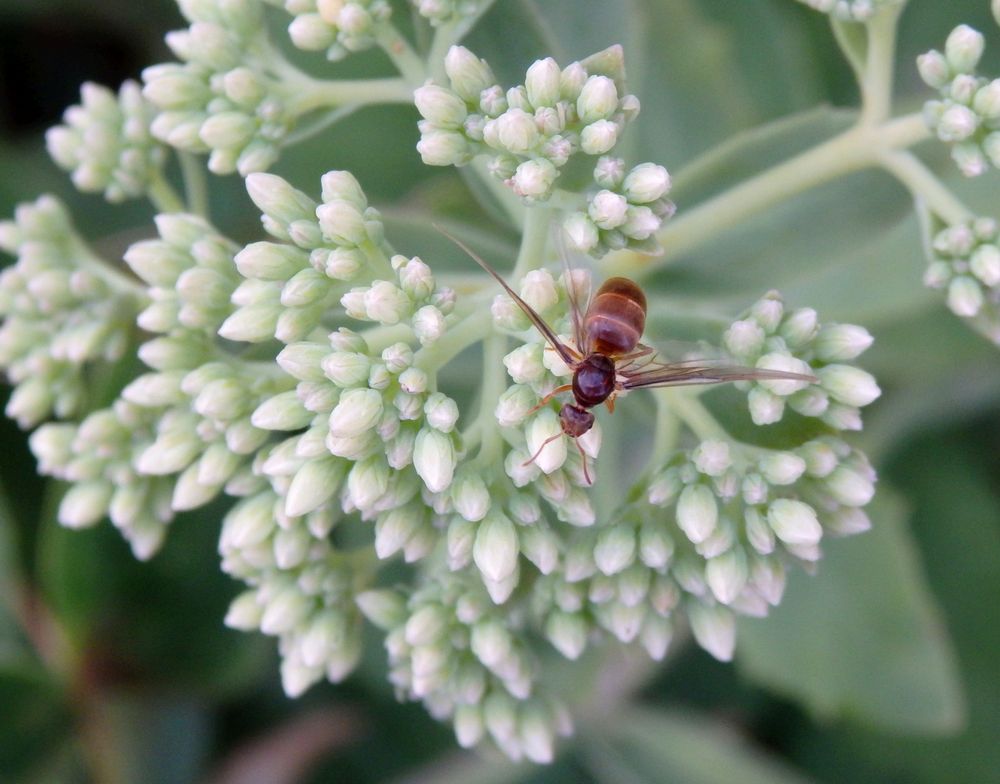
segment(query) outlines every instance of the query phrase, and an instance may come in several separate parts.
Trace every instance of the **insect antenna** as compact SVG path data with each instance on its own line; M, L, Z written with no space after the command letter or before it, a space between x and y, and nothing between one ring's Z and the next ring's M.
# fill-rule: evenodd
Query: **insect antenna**
M511 298L520 308L560 357L566 365L572 368L576 366L577 361L552 329L533 308L518 295L490 265L463 242L439 225L434 224L435 228L459 247L476 262L499 283Z

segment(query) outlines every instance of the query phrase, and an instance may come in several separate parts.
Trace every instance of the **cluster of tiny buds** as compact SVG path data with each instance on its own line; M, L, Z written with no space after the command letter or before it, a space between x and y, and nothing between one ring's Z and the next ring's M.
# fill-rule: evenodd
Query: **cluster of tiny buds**
M863 22L869 19L882 7L899 4L905 0L798 0L814 9L830 15L839 20L853 22Z
M419 14L428 20L432 25L437 26L477 14L484 5L485 0L411 0L412 4Z
M81 104L68 108L63 116L65 124L51 128L46 135L47 148L54 161L61 167L70 172L72 181L83 192L102 192L109 202L118 202L143 195L163 165L165 149L151 137L149 126L153 118L153 109L142 96L139 85L133 81L126 81L121 86L117 95L106 87L86 82L81 89Z
M487 63L462 46L452 46L444 60L449 87L429 83L414 92L416 107L424 119L420 123L421 139L417 147L426 165L466 165L478 154L490 155L489 169L528 204L548 199L554 189L561 170L575 153L600 156L612 150L626 125L639 113L638 98L622 93L622 53L618 46L561 69L552 58L536 61L527 71L525 83L505 91L498 85Z
M946 41L944 53L934 49L918 57L917 66L923 81L940 92L941 99L928 101L924 106L925 122L938 138L951 146L952 157L964 175L971 177L983 174L991 164L1000 169L1000 79L989 80L977 74L976 69L983 53L985 42L981 33L966 25L960 25L951 32Z
M390 679L400 697L422 701L437 719L451 719L459 744L468 749L488 737L511 759L547 763L553 761L556 737L569 735L573 729L570 717L564 706L538 694L530 646L510 627L508 617L496 609L482 591L459 578L446 576L413 592L408 599L396 590L384 589L369 590L356 596L363 615L386 632L385 646L389 655Z
M159 64L143 70L143 95L159 110L150 127L153 136L171 146L197 153L210 152L208 167L213 173L226 174L237 170L243 175L268 168L278 156L278 147L296 119L288 104L288 86L275 79L274 72L281 69L283 81L291 80L294 72L285 62L280 69L275 68L276 51L266 45L263 13L259 0L181 0L180 8L192 25L187 29L167 34L166 43L183 63Z
M566 218L563 227L572 246L581 251L599 257L609 251L626 248L652 253L660 251L655 235L664 220L672 216L675 210L674 204L666 198L671 186L670 176L664 167L651 163L639 164L626 173L624 160L604 155L598 161L594 170L594 181L600 189L589 198L586 211L572 213Z
M960 317L976 319L993 342L1000 344L1000 228L994 218L980 217L968 222L948 227L936 234L932 241L933 257L924 275L925 285L937 289L947 289L947 302L950 309Z
M861 430L860 409L877 399L881 392L871 374L846 362L854 360L872 344L873 338L863 327L846 324L820 324L816 311L808 307L787 311L778 292L770 292L751 307L741 319L733 323L723 335L723 344L727 351L742 364L761 369L777 370L815 376L819 383L812 384L804 380L758 380L750 384L748 399L752 420L759 426L780 421L787 407L803 416L817 417L835 430Z
M374 45L379 24L388 22L392 11L390 3L385 0L265 0L273 5L282 7L295 18L288 26L289 37L295 46L306 51L324 51L329 60L338 60L350 53L365 50Z
M143 297L92 253L75 232L64 206L52 196L42 196L34 202L18 205L14 220L0 223L0 249L17 257L16 263L0 272L0 369L15 386L5 412L24 428L33 427L53 413L62 418L75 414L85 398L84 366L97 360L117 361L127 346L133 318Z

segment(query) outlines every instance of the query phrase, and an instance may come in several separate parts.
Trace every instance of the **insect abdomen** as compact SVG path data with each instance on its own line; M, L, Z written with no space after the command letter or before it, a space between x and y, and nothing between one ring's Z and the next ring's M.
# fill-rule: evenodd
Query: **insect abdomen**
M589 306L584 319L584 328L592 351L610 356L626 354L638 344L644 330L647 305L645 295L635 283L623 277L614 277L607 280L600 288Z

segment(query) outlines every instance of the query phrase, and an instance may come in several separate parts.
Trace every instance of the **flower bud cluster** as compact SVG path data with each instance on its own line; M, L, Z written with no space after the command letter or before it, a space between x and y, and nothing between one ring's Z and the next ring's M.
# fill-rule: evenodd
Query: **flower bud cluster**
M266 169L277 159L279 146L297 118L291 103L294 97L288 83L296 73L269 44L260 0L185 0L179 4L191 27L167 34L166 42L182 63L167 63L145 68L143 95L160 110L150 126L153 136L175 148L198 153L210 152L208 167L213 173L226 174L237 170L242 175Z
M918 70L923 81L939 91L941 99L928 101L924 106L924 117L928 126L941 141L951 145L952 157L963 174L969 177L980 176L991 165L1000 169L1000 79L990 80L977 74L977 67L984 50L985 40L982 34L967 25L960 25L951 32L946 41L944 53L933 49L917 58Z
M345 282L371 278L370 268L386 267L382 223L378 211L369 206L357 180L345 171L330 171L322 177L322 203L318 203L276 175L257 173L247 177L247 190L261 212L263 226L278 242L261 241L248 245L235 256L236 267L244 280L232 296L237 308L221 326L218 333L226 339L261 343L275 338L287 344L310 337L346 293ZM420 323L441 334L444 316L437 310ZM399 291L399 298L409 307L396 309L399 317L415 315L412 300ZM373 312L383 314L390 308L385 297L371 297ZM434 289L428 270L424 286ZM422 287L418 294L429 296Z
M386 0L267 0L270 4L282 7L295 18L288 26L289 37L295 46L306 51L325 51L328 60L338 60L350 53L365 50L374 45L378 26L388 21L392 11L390 3Z
M243 496L225 517L220 542L223 570L251 586L233 600L225 619L228 626L278 637L283 689L289 697L297 697L324 677L334 683L342 681L354 670L362 654L361 617L354 600L359 581L367 581L362 554L337 552L328 537L339 516L330 505L301 516L288 516L283 499L257 477L248 479L232 493Z
M74 529L93 526L108 517L130 545L135 556L142 560L152 557L162 544L168 525L175 516L172 503L177 477L146 474L136 466L136 459L149 452L156 438L155 430L159 421L164 436L160 443L173 449L164 459L171 460L187 443L182 435L186 429L183 412L161 418L161 412L119 398L111 407L92 412L80 424L46 423L30 437L30 446L38 461L40 472L73 484L60 502L57 518L61 524Z
M76 414L85 397L84 366L97 360L117 361L126 349L141 297L122 276L104 265L75 233L65 207L52 196L41 196L36 202L18 205L13 221L0 222L0 249L17 257L16 263L0 272L0 368L15 387L5 411L24 428L33 427L54 413L58 418Z
M589 197L586 211L571 213L562 225L572 247L600 258L608 251L626 248L655 254L660 250L655 235L664 221L674 214L675 205L666 198L671 186L670 176L664 167L651 163L640 164L626 173L624 160L605 156L600 158L594 171L594 179L600 189Z
M788 408L805 417L817 417L835 430L861 430L860 409L879 398L881 391L870 373L847 363L859 357L873 342L872 336L862 327L846 324L821 324L812 308L786 309L779 293L772 291L752 306L741 319L733 323L723 334L723 347L741 364L760 369L775 370L816 376L817 384L802 380L758 380L749 385L748 402L754 424L763 425L779 422Z
M117 95L107 87L85 82L81 90L81 104L70 107L62 116L66 124L50 128L46 135L47 148L54 161L62 168L70 172L73 183L83 192L102 192L109 202L118 202L143 195L163 165L165 149L153 139L149 132L154 110L143 97L139 85L130 79L122 84Z
M141 559L151 557L162 542L166 529L176 512L199 507L244 481L252 456L271 435L252 423L252 415L262 402L293 386L283 373L262 374L249 364L232 361L214 346L215 330L232 309L229 299L239 280L232 259L238 247L197 216L167 213L156 217L160 238L136 243L125 254L126 261L148 287L151 304L136 317L141 328L160 335L140 346L139 357L151 370L130 382L112 406L89 415L80 425L49 425L39 430L31 441L42 471L74 484L60 508L60 521L69 526L90 525L108 515Z
M421 139L417 147L426 165L466 165L478 154L489 155L489 169L528 204L545 200L552 194L561 170L574 154L603 155L613 149L626 125L639 113L638 98L624 93L622 51L617 46L561 69L552 58L536 61L528 70L524 83L505 91L497 82L487 63L462 46L452 46L444 60L449 87L429 83L414 92L416 107L424 119L419 124Z
M437 26L446 23L458 21L465 17L475 16L485 5L485 0L411 0L412 5L420 15L429 20L432 25Z
M882 7L901 4L904 0L799 0L815 10L826 13L839 20L851 22L863 22L869 19Z
M527 759L540 764L553 761L556 736L571 734L571 721L564 707L537 693L534 655L506 613L498 612L479 586L474 586L456 576L428 584L413 592L408 599L397 591L386 589L366 591L357 597L358 605L369 620L387 632L385 644L389 657L390 680L403 698L422 701L434 717L452 722L459 745L469 748L489 737L511 760Z
M862 508L873 497L875 474L865 457L838 439L824 436L789 450L762 450L724 441L704 441L694 449L674 456L648 483L644 501L625 509L613 524L581 532L567 546L562 570L538 582L533 600L548 640L569 659L580 657L589 641L606 632L626 644L638 640L655 660L664 657L679 613L685 615L699 644L719 660L730 660L735 642L735 614L762 616L781 601L788 561L816 562L823 534L846 535L868 530L870 523Z
M957 315L974 320L977 327L995 343L1000 344L1000 228L994 218L980 217L971 221L949 227L936 234L932 241L932 259L924 275L924 282L929 288L946 289L948 307Z

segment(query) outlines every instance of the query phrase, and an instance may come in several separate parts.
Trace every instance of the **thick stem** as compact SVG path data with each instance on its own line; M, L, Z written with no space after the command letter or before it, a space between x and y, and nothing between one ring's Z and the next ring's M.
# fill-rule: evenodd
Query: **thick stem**
M435 372L445 365L465 349L475 343L484 339L491 331L491 313L489 308L482 308L451 327L447 331L437 342L418 351L414 359L414 366L428 372Z
M897 25L902 6L890 6L884 7L867 22L868 39L867 54L860 86L862 93L862 109L860 123L869 126L885 122L891 115L892 87L894 69Z
M484 468L493 466L501 461L503 440L495 415L496 407L505 386L503 357L507 347L506 335L495 333L484 340L483 361L483 382L481 386L480 409L473 426L474 431L480 435L480 448L476 460L476 465Z
M908 188L915 199L922 199L930 210L947 223L953 225L971 220L975 216L916 156L904 151L896 151L882 156L881 161L882 166Z
M909 115L877 128L856 126L705 201L671 221L660 231L658 238L665 251L662 256L654 258L632 254L622 254L606 267L608 274L621 274L639 277L647 275L697 246L708 238L716 236L746 220L807 190L849 173L880 164L880 157L893 148L909 146L927 137L929 133L918 115Z
M530 270L541 266L544 262L545 251L548 239L552 210L546 207L536 206L526 210L525 214L522 239L516 263L514 268L510 275L510 284L516 286L520 279Z

